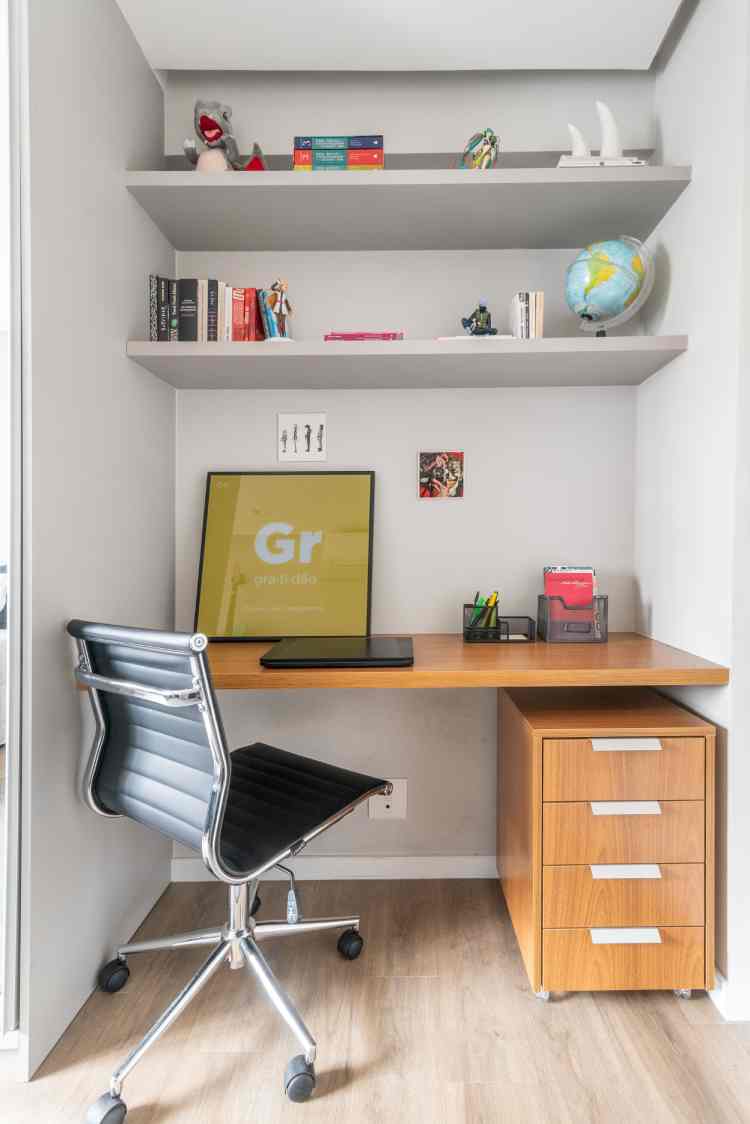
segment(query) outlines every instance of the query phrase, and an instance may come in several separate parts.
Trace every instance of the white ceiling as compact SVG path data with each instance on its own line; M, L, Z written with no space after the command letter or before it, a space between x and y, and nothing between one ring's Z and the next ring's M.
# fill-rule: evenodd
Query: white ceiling
M133 32L153 69L226 70L359 70L648 69L682 0L464 0L242 0L117 0Z

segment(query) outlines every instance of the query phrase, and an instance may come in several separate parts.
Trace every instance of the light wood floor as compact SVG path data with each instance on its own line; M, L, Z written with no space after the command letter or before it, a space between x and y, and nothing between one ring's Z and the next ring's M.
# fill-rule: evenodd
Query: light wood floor
M285 1064L297 1047L244 972L221 971L126 1081L127 1124L407 1124L550 1124L694 1122L700 1124L750 1121L750 1024L724 1024L706 996L680 1002L670 994L577 994L542 1004L530 993L497 885L490 881L304 883L303 909L311 915L361 910L367 945L360 961L345 964L338 956L333 938L323 935L264 944L270 961L303 1013L319 1044L319 1084L314 1100L301 1106L286 1102L280 1086ZM206 954L198 950L132 957L130 984L117 996L93 995L30 1086L15 1091L0 1117L16 1124L82 1124L86 1105L106 1089L111 1068L147 1028ZM172 885L141 929L143 937L203 926L223 919L225 892L217 885ZM280 883L264 886L262 916L280 915L284 887Z

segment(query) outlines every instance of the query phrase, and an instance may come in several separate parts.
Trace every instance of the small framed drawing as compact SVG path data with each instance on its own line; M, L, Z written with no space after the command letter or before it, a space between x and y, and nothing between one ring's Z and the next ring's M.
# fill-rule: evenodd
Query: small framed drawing
M464 451L444 451L442 452L420 452L418 456L418 496L423 499L462 498L464 494Z
M278 417L277 436L277 456L279 461L310 462L327 461L327 417L325 413L279 413Z

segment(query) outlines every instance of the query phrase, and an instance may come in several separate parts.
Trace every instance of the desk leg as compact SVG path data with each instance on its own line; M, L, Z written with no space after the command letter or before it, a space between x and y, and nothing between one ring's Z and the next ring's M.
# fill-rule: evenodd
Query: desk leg
M542 747L541 739L532 733L507 691L500 689L498 693L498 734L497 865L503 893L529 979L534 992L542 990L541 952L541 880L542 876L541 825L542 808L541 797Z

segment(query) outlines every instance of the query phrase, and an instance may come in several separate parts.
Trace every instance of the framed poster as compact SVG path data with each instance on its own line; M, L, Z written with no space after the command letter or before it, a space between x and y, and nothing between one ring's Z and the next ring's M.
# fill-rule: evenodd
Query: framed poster
M372 568L374 471L287 471L210 472L207 478L195 627L215 640L276 639L291 636L364 636L369 633Z

